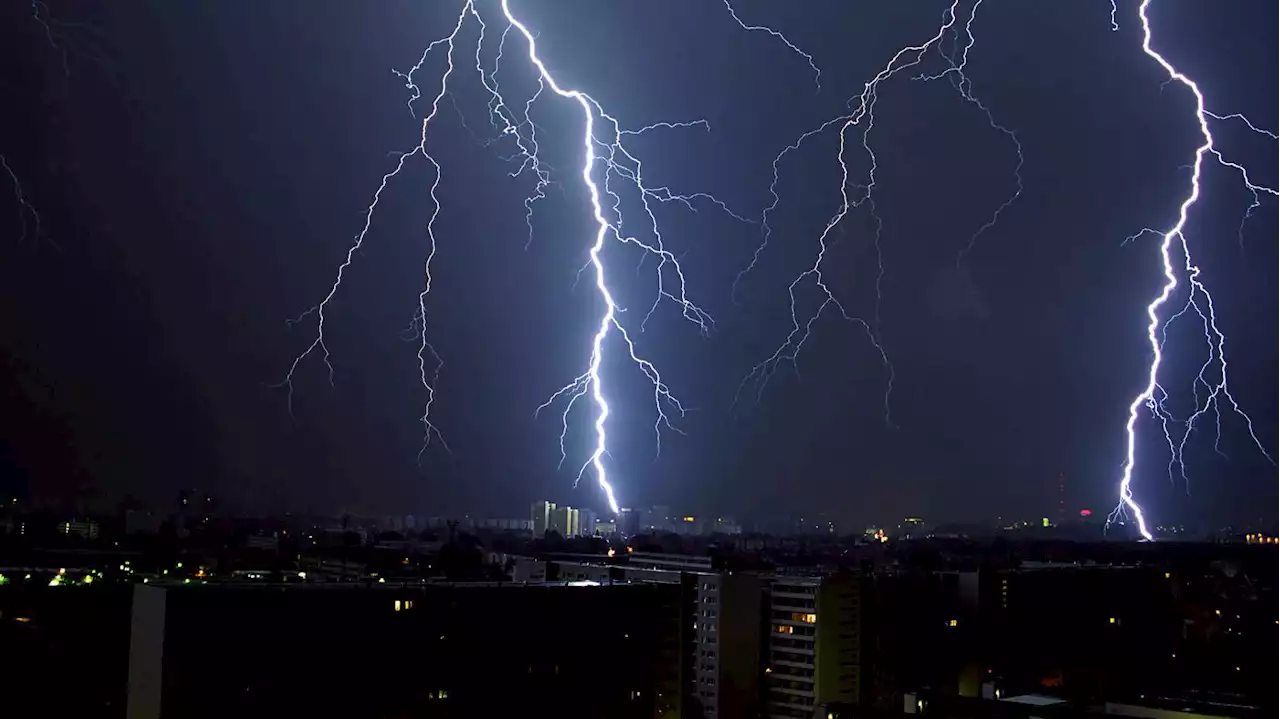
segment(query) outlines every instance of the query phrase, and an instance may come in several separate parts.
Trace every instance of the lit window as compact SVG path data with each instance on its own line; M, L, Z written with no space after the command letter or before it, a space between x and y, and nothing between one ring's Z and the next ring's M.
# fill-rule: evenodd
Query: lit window
M398 612L402 610L402 604L401 600L394 600L394 611Z
M816 614L810 613L794 613L790 616L792 620L811 624L816 623Z
M1114 617L1110 617L1109 620L1109 624L1113 625L1117 623L1117 619Z
M954 619L950 619L948 623L949 628L950 627L957 627L958 625L958 620Z
M777 632L785 634L794 634L794 628L789 625L777 625L775 628Z

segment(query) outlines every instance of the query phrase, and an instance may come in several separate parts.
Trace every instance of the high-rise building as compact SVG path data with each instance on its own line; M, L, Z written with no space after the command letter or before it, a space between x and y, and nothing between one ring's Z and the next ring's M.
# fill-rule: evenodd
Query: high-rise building
M675 585L680 587L678 644L667 649L677 695L658 697L663 716L694 716L706 719L732 719L759 716L763 616L765 580L760 575L744 572L727 573L714 571L709 557L635 552L627 555L629 563L620 565L574 562L550 562L546 578L554 581ZM527 570L522 576L532 576Z
M761 637L764 582L757 574L739 573L709 573L692 575L697 585L694 627L695 652L693 677L695 694L705 719L726 719L758 715L760 705Z
M543 501L532 504L531 511L532 531L535 538L542 537L551 526L551 516L556 508L556 504L551 502Z

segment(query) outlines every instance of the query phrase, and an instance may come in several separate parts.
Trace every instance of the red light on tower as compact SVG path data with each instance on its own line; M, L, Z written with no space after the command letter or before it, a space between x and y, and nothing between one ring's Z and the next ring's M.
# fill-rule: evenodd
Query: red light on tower
M1092 516L1092 511L1088 509L1081 509L1079 513L1081 517L1086 518Z

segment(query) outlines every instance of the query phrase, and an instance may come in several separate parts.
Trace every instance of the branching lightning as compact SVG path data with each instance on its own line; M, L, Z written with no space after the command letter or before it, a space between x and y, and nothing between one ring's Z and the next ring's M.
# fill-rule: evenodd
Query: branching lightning
M32 0L31 5L32 18L39 24L51 48L58 51L61 55L63 70L66 77L70 77L70 70L69 59L65 43L60 46L58 40L60 33L55 33L55 27L61 25L53 16L47 4L39 0Z
M816 63L813 56L796 45L780 32L768 26L750 25L741 19L734 8L730 0L724 0L725 6L734 21L744 30L751 32L764 32L781 41L791 51L806 61L814 76L814 83L817 90L821 92L821 70Z
M490 138L480 142L505 151L512 179L530 184L523 201L527 250L535 237L535 211L560 173L540 156L539 136L548 131L533 120L535 106L548 97L569 101L582 113L581 157L576 176L589 201L595 230L578 277L591 276L602 310L593 325L584 369L535 410L559 409L561 465L567 460L570 417L581 398L590 409L594 441L574 483L592 473L613 511L620 510L608 469L610 404L603 368L610 347L622 350L651 386L656 450L660 453L663 430L680 431L675 422L687 412L655 365L638 350L636 339L661 307L672 308L706 335L715 327L712 317L691 299L684 268L668 248L658 219L662 206L675 204L691 210L710 205L736 220L760 225L760 241L749 263L734 278L733 294L766 254L773 232L771 221L781 202L782 163L813 138L834 130L839 144L834 157L840 170L839 202L817 235L814 261L788 284L791 328L780 346L741 380L738 395L751 386L758 401L780 365L795 363L819 319L830 310L861 328L883 363L886 378L883 401L886 424L894 426L890 402L896 373L882 337L881 314L885 268L881 243L883 224L876 207L878 160L871 138L881 86L899 74L926 82L947 80L963 100L983 113L991 128L1008 139L1014 154L1010 194L968 238L956 254L958 266L1021 195L1025 157L1018 134L975 95L967 67L976 42L973 23L984 0L952 0L934 34L921 43L900 48L847 104L843 112L799 136L772 159L771 201L756 220L747 219L710 193L683 192L647 181L642 162L629 143L634 137L648 133L712 128L706 120L658 121L632 129L625 126L589 93L563 86L544 62L535 33L513 13L509 0L496 0L502 15L487 19L475 0L464 0L450 34L429 44L411 70L398 74L409 91L407 110L418 119L417 101L430 97L430 109L421 118L416 145L395 155L393 167L381 178L331 286L319 302L290 323L315 320L315 335L281 380L292 406L294 376L305 359L319 354L333 384L335 372L325 334L326 320L344 277L368 237L383 192L409 162L421 157L432 169L424 280L405 339L414 341L425 398L423 406L424 450L433 438L444 441L430 417L443 364L428 336L428 302L437 247L436 222L443 210L437 193L444 169L428 150L443 99L453 100L450 83L466 62L486 94ZM1133 492L1138 420L1144 406L1159 422L1170 451L1168 473L1185 472L1186 443L1205 415L1213 414L1217 452L1224 409L1241 417L1260 452L1274 464L1273 455L1255 433L1253 423L1227 387L1226 338L1219 327L1212 299L1184 235L1188 217L1200 197L1206 158L1237 174L1253 199L1241 218L1238 236L1267 196L1278 197L1277 189L1255 181L1247 168L1215 147L1213 126L1237 126L1277 141L1280 137L1238 113L1211 113L1200 88L1154 49L1147 0L1142 0L1138 13L1143 33L1143 51L1169 74L1165 84L1180 84L1193 93L1202 141L1191 165L1191 182L1172 226L1161 232L1147 227L1128 240L1157 234L1165 282L1147 308L1147 337L1152 353L1145 387L1131 402L1126 426L1127 448L1119 489L1120 500L1108 522L1133 516L1143 537L1153 537ZM869 319L850 311L829 284L823 270L834 232L850 214L864 207L873 222L876 264L875 299ZM1180 420L1167 408L1168 393L1158 380L1169 326L1191 311L1200 318L1208 354L1192 382L1195 410ZM634 325L622 321L625 311L610 280L609 256L616 247L637 250L642 269L648 260L657 286L653 300ZM808 64L819 91L823 74L814 57L774 28L744 22L730 0L722 0L732 20L745 31L768 34ZM533 90L516 98L499 83L500 68L512 63L517 43L532 75ZM425 95L417 79L429 58L444 53L446 66ZM1175 313L1168 310L1184 275L1187 301ZM800 293L816 291L818 302L810 312L799 310ZM20 203L39 221L7 164L0 160L16 186ZM464 27L477 27L474 47L460 48ZM856 177L854 144L865 154L865 176ZM1119 31L1117 2L1111 0L1110 30ZM946 64L931 72L925 66L934 51Z
M409 104L411 112L414 100L421 98L421 92L414 80L414 73L419 70L431 52L441 46L447 47L446 57L447 67L440 79L439 89L433 99L430 112L422 119L418 143L411 149L398 153L394 168L383 176L365 212L363 225L348 249L345 259L338 267L334 282L320 302L289 323L297 324L314 315L317 329L313 341L294 360L282 381L277 385L287 389L290 412L292 408L294 374L303 360L319 350L327 370L329 381L333 385L335 372L325 337L326 312L336 295L348 268L352 265L356 253L361 250L370 230L374 214L388 183L401 172L410 158L420 155L433 167L434 177L429 193L433 207L426 229L428 249L424 267L424 288L419 296L417 317L422 319L418 354L420 378L426 392L423 414L420 419L424 427L424 449L433 436L440 438L440 434L430 419L430 411L435 395L435 383L442 365L428 340L425 303L431 287L431 264L436 252L434 224L441 208L436 193L441 177L441 167L426 150L427 132L431 122L437 115L441 100L448 91L448 81L454 70L455 41L472 3L468 1L453 30L447 37L432 42L424 51L417 64L407 73L400 73L411 93ZM433 369L428 371L427 354L432 356Z
M90 26L80 23L65 23L56 18L47 4L41 0L30 0L31 17L50 48L59 54L64 76L70 79L70 66L69 49L73 38L68 31L74 30L97 31ZM63 250L53 238L42 235L42 217L28 198L22 182L4 154L0 154L0 165L12 186L14 197L18 207L18 218L20 227L19 242L25 240L30 234L45 241L59 253ZM106 58L94 47L82 42L79 49L101 64L106 62Z
M1226 158L1215 145L1210 122L1238 121L1254 132L1277 140L1276 133L1260 128L1241 114L1216 114L1206 109L1206 100L1200 87L1153 48L1153 33L1147 13L1151 0L1143 0L1138 12L1143 34L1142 48L1145 54L1158 63L1168 75L1167 82L1176 82L1190 90L1195 99L1195 113L1202 141L1195 151L1189 191L1180 204L1176 221L1172 227L1162 232L1146 228L1130 239L1149 234L1160 235L1159 249L1165 280L1160 292L1147 307L1147 337L1152 353L1145 388L1131 401L1126 429L1126 453L1119 489L1119 503L1107 520L1110 524L1132 516L1141 535L1149 540L1153 538L1142 509L1133 497L1133 483L1136 460L1137 424L1143 406L1160 422L1170 450L1169 473L1179 466L1185 479L1184 451L1188 439L1200 418L1212 411L1215 424L1215 450L1220 453L1222 401L1226 402L1230 411L1242 418L1258 450L1274 465L1275 461L1255 432L1252 420L1228 389L1225 337L1219 328L1211 294L1201 278L1202 270L1194 262L1185 234L1189 214L1201 196L1201 183L1207 155L1220 166L1237 174L1254 199L1241 220L1241 238L1244 224L1260 204L1262 194L1280 196L1276 189L1255 183L1244 166ZM1168 395L1158 380L1168 325L1189 311L1194 311L1201 319L1208 355L1193 382L1195 409L1175 431L1170 425L1178 422L1164 405ZM1189 297L1182 309L1162 321L1161 313L1178 288L1179 271L1185 273ZM1174 246L1184 259L1180 271L1174 263Z
M436 194L443 169L427 150L428 132L444 98L450 94L449 82L455 70L455 52L462 29L472 20L479 30L473 55L475 72L488 97L489 123L498 136L485 144L507 141L514 145L512 178L531 176L534 184L524 202L528 247L533 238L535 205L546 197L553 169L539 158L538 127L531 118L532 107L547 92L576 103L582 113L582 160L579 177L589 198L596 230L583 271L591 270L603 309L592 335L586 369L537 408L538 412L562 402L561 461L566 459L570 414L578 400L589 395L594 412L594 446L577 474L578 481L591 470L614 513L620 510L605 462L608 451L607 421L612 409L605 392L602 366L612 334L625 346L628 357L650 382L656 415L654 430L660 444L662 429L679 430L672 421L687 411L672 392L655 365L640 354L632 335L618 316L623 312L609 283L604 249L610 241L639 249L643 257L655 257L656 296L639 327L640 331L663 303L672 304L705 335L714 327L711 316L688 298L686 276L676 256L665 247L655 208L672 202L693 210L700 202L714 206L740 221L749 222L710 193L681 193L668 187L646 184L640 159L624 144L624 139L652 131L710 127L706 120L656 122L637 129L627 129L586 92L562 87L541 58L535 34L511 11L509 0L500 0L504 28L491 66L486 66L483 53L489 28L473 0L466 0L449 35L430 44L410 71L398 74L410 91L407 107L416 117L415 104L423 96L415 77L432 53L443 47L447 63L414 147L397 155L394 167L384 175L365 212L364 223L347 252L325 297L291 323L315 317L317 330L313 341L294 361L279 386L287 388L292 403L293 379L301 361L318 352L333 383L334 371L324 333L327 312L355 256L365 242L382 193L410 159L420 156L431 165L434 179L430 189L432 212L426 228L428 250L424 268L425 284L405 338L418 342L419 376L427 395L422 418L426 442L441 436L429 417L442 363L428 339L427 300L431 287L431 264L436 252L435 223L442 209ZM536 73L536 90L516 104L508 100L499 87L498 70L516 36L526 44L526 58ZM644 226L639 236L623 226L622 189L638 198Z
M838 126L839 147L835 157L841 170L840 203L818 236L818 250L813 264L793 280L788 289L792 327L784 341L773 354L755 366L740 384L739 391L753 385L757 401L782 362L794 365L816 322L829 307L845 320L858 325L881 358L886 372L886 388L883 399L886 424L893 426L891 399L895 373L880 334L880 307L883 299L882 286L885 273L881 243L882 218L877 214L874 195L878 159L870 142L879 90L884 82L923 63L928 50L935 47L948 66L937 74L915 74L917 80L949 80L963 99L983 112L992 128L1009 137L1018 156L1014 170L1016 189L974 233L956 258L959 264L978 238L992 227L1022 192L1023 149L1014 131L996 121L990 109L972 94L972 83L965 71L974 42L973 21L983 0L977 0L970 7L964 26L965 43L958 59L943 47L943 39L950 33L960 37L957 29L959 0L954 0L945 12L942 23L933 36L921 44L904 47L892 56L884 68L865 84L862 93L847 102L848 111L801 135L796 141L782 150L772 161L773 177L769 189L772 200L761 216L761 241L748 264L734 280L735 296L742 279L756 267L769 244L773 229L768 220L779 204L780 162L810 139ZM832 291L824 278L822 263L827 252L831 233L852 211L866 205L875 227L873 239L877 265L872 322L851 313ZM847 152L851 130L861 124L859 143L869 162L864 182L851 186ZM820 299L817 309L803 318L797 310L797 290L811 285L818 290Z

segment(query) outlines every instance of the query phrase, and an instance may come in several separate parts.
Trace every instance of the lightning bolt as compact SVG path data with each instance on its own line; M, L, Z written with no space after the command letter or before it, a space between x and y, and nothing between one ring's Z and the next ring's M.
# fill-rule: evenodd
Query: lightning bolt
M65 77L70 78L69 59L65 44L60 46L57 40L61 33L55 34L55 28L61 24L54 18L48 5L40 0L32 0L30 5L32 17L41 27L51 48L60 52Z
M18 242L22 242L27 236L29 229L27 215L29 214L34 222L35 234L39 236L41 219L35 208L27 199L20 180L4 155L0 153L0 165L8 176L13 188L14 197L19 206L18 213L22 229Z
M60 53L65 77L70 77L67 43L62 31L64 25L54 17L48 5L40 0L33 0L30 4L32 19L38 24L50 47ZM34 230L34 235L38 238L41 233L41 216L27 197L19 178L5 155L0 154L0 164L12 185L15 199L19 206L18 212L21 228L19 242L25 240L29 231ZM61 251L61 247L51 238L45 240L56 250ZM87 27L82 24L74 27ZM28 214L32 220L29 224Z
M591 469L614 514L620 511L604 460L608 450L607 420L612 410L605 396L601 371L606 341L613 332L622 340L629 358L651 383L656 414L654 429L659 452L662 428L680 432L672 423L668 411L683 417L687 409L671 392L655 365L638 354L631 332L619 321L620 308L607 282L603 251L608 238L640 249L644 255L658 258L656 297L641 325L642 329L664 299L679 307L682 316L707 334L714 324L710 316L687 298L685 274L675 256L665 249L653 203L679 202L692 210L694 200L708 201L738 219L744 219L708 193L678 194L665 186L651 186L644 184L641 161L624 146L623 137L660 129L707 126L706 121L660 122L629 132L594 99L580 90L565 89L556 81L539 55L534 34L511 12L509 0L502 0L501 7L507 22L523 36L528 48L528 60L537 70L541 84L560 97L575 101L581 109L584 123L581 179L588 192L596 231L588 265L594 275L596 290L605 307L593 336L587 369L552 395L538 408L538 412L563 399L564 405L560 446L563 463L569 415L578 400L589 394L595 409L595 445L578 472L578 481ZM635 189L646 219L646 228L653 239L650 243L624 232L621 198L611 183L621 181ZM592 177L600 165L604 170L603 187ZM597 123L604 125L604 138L598 137ZM674 286L667 285L668 274L674 279Z
M806 61L814 76L816 90L821 91L821 70L817 65L812 55L803 50L778 31L770 27L757 25L750 25L741 19L732 5L730 0L724 0L725 6L734 21L744 30L750 32L764 32L779 40L792 52Z
M1176 222L1163 233L1146 227L1130 240L1149 233L1160 235L1159 251L1165 280L1160 292L1147 306L1147 336L1152 354L1145 387L1130 403L1126 431L1126 454L1119 486L1119 502L1108 518L1108 525L1133 517L1143 538L1152 539L1142 508L1134 498L1133 487L1138 420L1144 406L1160 421L1171 452L1170 475L1175 466L1181 466L1185 478L1183 455L1186 443L1198 420L1210 412L1214 413L1216 433L1214 448L1221 454L1218 444L1221 432L1221 402L1225 400L1231 411L1243 419L1251 438L1264 457L1274 465L1274 460L1254 431L1252 420L1228 389L1225 337L1218 327L1212 296L1201 278L1202 270L1195 263L1184 231L1191 211L1201 196L1201 182L1206 158L1239 175L1243 184L1253 194L1253 201L1241 221L1241 237L1245 222L1260 204L1262 194L1280 196L1276 189L1255 183L1244 166L1225 157L1215 145L1210 122L1238 121L1254 132L1277 140L1276 133L1260 128L1240 114L1217 114L1207 110L1205 96L1198 85L1153 48L1153 34L1148 14L1150 0L1143 0L1138 12L1143 34L1142 48L1144 53L1161 66L1168 76L1166 83L1177 82L1189 90L1195 98L1195 114L1202 141L1195 151L1189 191L1180 204ZM1169 428L1175 417L1164 407L1168 394L1158 381L1165 337L1169 324L1192 310L1200 317L1209 354L1192 383L1197 407L1182 424L1181 435ZM1162 322L1161 312L1171 299L1179 285L1179 271L1174 262L1175 245L1183 260L1181 270L1189 287L1186 306ZM1207 391L1201 399L1201 388Z
M418 61L408 73L394 72L404 80L411 94L408 104L412 113L413 102L421 97L421 92L413 77L431 53L439 47L446 47L446 68L440 77L439 88L432 101L430 112L421 120L418 144L410 149L398 153L393 169L384 174L365 211L363 225L348 249L344 260L338 267L335 278L328 292L319 302L288 323L291 327L313 316L317 319L314 339L294 360L285 376L276 386L287 389L288 406L292 413L294 375L302 362L318 351L327 370L329 382L333 386L335 370L325 336L327 311L336 296L346 272L352 266L356 253L361 250L369 233L374 215L383 193L392 179L399 175L410 159L422 156L434 169L433 180L428 193L432 203L432 211L426 226L428 250L424 264L424 288L418 297L418 308L415 317L421 321L418 356L421 382L426 393L423 413L420 420L424 428L424 450L434 436L444 440L430 418L430 412L435 396L435 385L443 364L428 339L427 326L426 298L431 288L431 264L436 252L435 221L441 209L436 193L441 177L441 166L426 150L428 128L437 115L441 101L448 91L448 82L454 71L455 41L473 4L468 0L450 34L429 44ZM433 359L433 368L428 370L427 355Z
M982 0L972 3L963 30L966 40L958 61L941 44L950 32L957 38L960 0L954 0L944 13L943 20L933 36L922 43L901 48L873 78L864 84L863 92L847 101L848 111L808 131L776 155L772 163L773 177L769 190L773 202L761 214L761 240L747 266L735 278L733 288L735 297L741 281L758 265L773 233L769 218L779 205L780 163L812 138L837 127L839 146L835 156L841 172L840 202L817 238L818 249L813 264L797 276L788 287L792 329L772 355L756 365L740 383L738 397L748 386L754 386L757 402L781 363L795 364L817 321L829 308L845 320L858 326L880 357L886 373L886 387L883 400L886 425L894 426L890 402L896 375L880 334L880 309L883 299L882 286L885 270L881 245L883 222L877 213L874 196L878 159L870 141L881 84L923 63L929 50L935 48L948 66L937 74L916 73L914 79L926 81L948 79L963 99L983 112L992 128L1009 137L1017 153L1014 191L975 232L957 256L957 265L1022 192L1023 149L1014 131L996 121L990 109L973 94L971 81L965 71L974 42L973 23ZM823 265L832 231L854 210L865 205L875 225L873 237L877 268L872 322L849 311L824 280ZM868 168L865 180L851 188L848 149L851 130L861 125L861 134L856 141L866 155ZM797 308L797 291L809 287L816 289L820 300L816 309L803 318Z
M415 103L424 96L415 78L432 52L444 47L447 62L427 115L423 118L417 145L397 155L393 168L385 174L364 214L363 226L352 242L325 297L289 324L316 318L316 333L311 343L294 360L279 387L286 388L292 408L293 379L300 364L314 353L322 357L332 385L335 373L324 333L328 310L349 267L366 240L383 191L412 158L422 157L434 172L430 193L432 211L426 227L428 251L424 267L425 285L404 338L419 343L420 380L427 394L423 414L424 450L433 437L442 438L429 417L442 362L427 338L427 300L431 287L431 269L436 250L435 222L442 208L436 194L441 178L441 166L427 151L428 132L444 98L449 95L459 35L469 20L480 29L473 54L474 70L487 96L488 121L496 136L484 145L508 141L515 151L505 159L514 165L511 178L532 177L533 186L524 201L528 248L532 241L534 209L552 183L552 168L539 158L538 127L531 118L532 107L547 92L577 104L583 121L579 178L588 196L596 229L586 262L579 274L590 271L603 309L593 332L585 371L550 396L535 413L562 402L561 465L566 459L570 416L579 399L589 396L594 412L594 447L578 472L575 485L591 471L614 513L620 510L605 460L608 454L607 421L613 410L606 396L602 367L611 337L619 339L629 358L651 385L656 418L654 428L660 452L662 429L677 431L672 416L683 417L687 409L672 392L656 366L639 353L631 331L619 320L623 310L608 282L605 249L611 243L640 250L642 258L655 257L656 294L639 327L640 332L662 304L672 305L705 335L715 326L711 316L688 298L686 276L676 256L665 247L656 208L673 202L695 212L699 203L716 207L738 221L750 222L708 192L682 193L665 186L645 182L642 162L623 140L653 131L711 127L705 120L656 122L636 129L626 128L587 92L562 87L539 55L535 34L513 13L508 0L500 0L504 27L492 65L486 66L483 52L491 33L474 0L465 1L450 34L429 44L411 70L398 74L410 91L407 107L416 118ZM500 88L498 74L514 32L526 44L526 60L536 72L536 90L521 101L510 102ZM623 189L638 200L643 227L637 235L623 228Z

